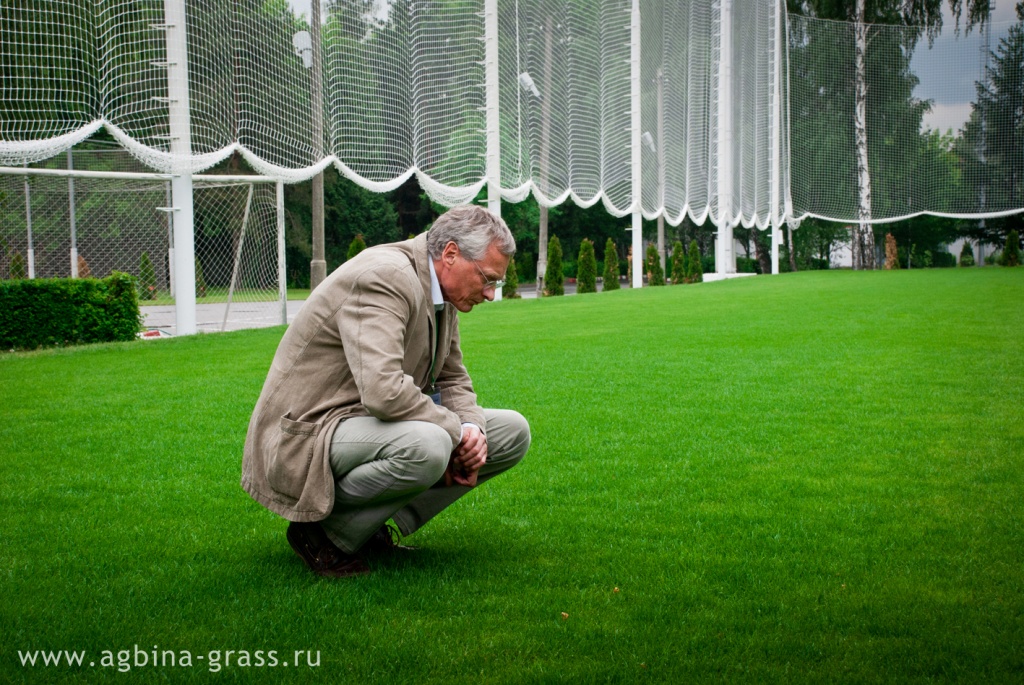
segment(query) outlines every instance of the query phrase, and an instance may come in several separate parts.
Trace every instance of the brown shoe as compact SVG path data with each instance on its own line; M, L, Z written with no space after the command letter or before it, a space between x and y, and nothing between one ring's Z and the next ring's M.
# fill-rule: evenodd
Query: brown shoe
M308 523L290 522L286 534L289 543L293 549L313 572L321 576L337 578L368 574L370 569L366 562L358 556L347 554L334 545L327 537L319 523L313 522Z
M409 552L415 551L417 547L400 544L401 535L395 526L386 523L379 528L363 546L359 552L375 555Z

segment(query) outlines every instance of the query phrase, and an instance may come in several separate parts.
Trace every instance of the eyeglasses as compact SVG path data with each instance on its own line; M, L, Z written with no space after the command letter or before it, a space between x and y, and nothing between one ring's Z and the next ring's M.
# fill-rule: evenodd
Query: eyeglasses
M492 288L496 289L504 287L505 283L505 279L499 279L493 280L488 278L488 277L475 261L467 260L471 262L483 278L484 280L484 289Z

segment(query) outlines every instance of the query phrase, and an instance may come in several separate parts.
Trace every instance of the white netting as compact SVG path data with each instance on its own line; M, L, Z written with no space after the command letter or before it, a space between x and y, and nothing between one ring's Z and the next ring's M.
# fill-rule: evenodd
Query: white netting
M186 3L190 153L186 167L197 173L238 150L259 173L290 182L307 179L329 164L372 191L392 190L414 173L431 197L447 205L472 200L486 182L484 0L324 0L321 71L307 67L310 25L284 2L199 0ZM641 207L646 216L765 225L792 194L792 214L856 221L862 213L854 123L853 24L790 17L782 47L777 39L778 6L770 0L731 0L728 19L719 0L641 0L640 10ZM502 195L519 201L532 191L545 206L570 198L584 206L601 200L617 216L634 206L631 163L630 0L498 0L498 76ZM95 2L5 0L0 6L0 165L18 165L50 158L104 127L151 170L177 170L171 149L179 119L170 119L168 47L175 29L164 26L164 0ZM890 220L924 211L965 216L993 215L1021 208L1020 190L1007 188L1003 145L1019 156L1020 141L995 126L1001 94L993 94L989 114L964 127L984 74L980 32L955 34L949 27L930 44L913 28L870 27L867 47L868 143L873 221ZM921 134L954 110L962 115L951 139ZM995 25L992 46L996 50L1009 25Z
M166 208L170 201L167 181L0 174L0 278L30 275L40 279L76 276L107 277L113 270L129 273L140 279L140 304L170 307L167 321L173 321L173 301L170 263L173 241ZM203 276L196 279L197 304L206 308L199 329L220 330L226 316L232 326L282 323L278 284L278 239L276 197L274 184L198 181L194 183L195 260ZM71 165L78 170L137 173L146 171L139 162L122 151L74 150ZM31 168L68 169L66 153ZM152 279L146 278L146 261L152 267Z
M870 221L892 221L927 212L951 216L993 216L1022 208L1022 194L984 192L987 178L1000 173L996 150L1014 156L1022 155L1020 133L995 130L992 124L999 117L989 113L987 142L981 133L985 113L977 109L977 85L986 83L985 32L957 33L949 26L930 43L924 31L913 27L869 26L867 32L866 68L867 100L866 128L870 177ZM789 36L792 179L793 214L853 222L861 221L855 128L855 24L790 16ZM1003 92L1007 112L1020 111L1023 86L1018 82L1015 93ZM1003 22L991 26L993 52L1001 38L1009 35L1011 25ZM995 56L990 54L987 62L993 66Z

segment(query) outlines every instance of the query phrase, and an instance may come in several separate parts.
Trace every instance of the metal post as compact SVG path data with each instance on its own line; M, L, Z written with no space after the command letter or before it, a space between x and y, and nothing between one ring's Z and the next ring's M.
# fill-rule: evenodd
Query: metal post
M281 308L281 323L285 326L288 322L287 317L287 297L285 236L284 184L279 180L276 185L277 244L278 268L278 281L279 297Z
M28 176L26 175L24 181L25 201L26 209L27 243L28 279L35 279L35 265L32 226L31 197L30 185Z
M311 89L312 127L312 148L315 165L323 159L323 117L322 64L320 0L312 0L310 14L310 29L312 49ZM312 210L312 258L310 266L310 289L315 289L326 277L324 222L324 172L320 171L312 180L311 194Z
M771 274L779 274L779 253L780 229L782 214L780 210L781 182L781 134L782 130L781 107L782 18L785 6L781 0L775 0L775 21L773 59L774 59L771 121L772 129L771 151L772 157L770 212L769 228L771 232Z
M171 298L175 298L175 281L174 276L175 266L173 230L173 218L174 216L172 200L172 191L170 182L165 183L165 192L166 208L165 215L167 218L168 240L168 285Z
M545 35L543 89L541 93L541 145L540 156L541 192L545 194L548 190L548 173L550 149L550 132L551 104L554 98L551 87L553 67L553 19L549 14L545 20ZM539 208L538 257L536 280L537 297L543 296L548 258L548 226L549 216L548 207L538 200Z
M641 147L641 107L640 68L640 17L639 0L632 0L630 15L630 82L631 104L630 110L632 195L633 199L632 218L632 288L642 288L643 268L641 197L642 186Z
M732 173L733 145L732 78L732 0L721 0L720 25L720 51L718 97L718 191L719 216L718 233L716 244L716 273L723 275L735 272L735 266L733 244L733 180Z
M666 250L664 224L664 216L666 208L665 192L666 182L666 174L664 154L664 84L665 78L663 70L659 68L655 79L657 91L657 140L658 192L660 207L657 223L658 233L657 237L660 262L662 271L668 282L668 273L666 269Z
M497 217L501 217L500 137L498 39L498 15L497 0L485 0L484 7L485 38L486 128L486 171L488 191L488 210ZM495 301L500 301L502 297L501 288L495 288Z
M79 274L78 269L77 233L76 218L75 193L75 184L73 176L68 176L69 207L70 243L70 273L72 278L78 278ZM67 168L73 171L73 153L72 149L68 149L67 154Z
M168 102L170 129L170 149L172 156L172 174L171 185L174 217L173 221L176 256L174 263L176 318L176 335L189 335L197 332L195 273L195 252L192 173L191 168L190 113L185 0L164 0L168 71Z

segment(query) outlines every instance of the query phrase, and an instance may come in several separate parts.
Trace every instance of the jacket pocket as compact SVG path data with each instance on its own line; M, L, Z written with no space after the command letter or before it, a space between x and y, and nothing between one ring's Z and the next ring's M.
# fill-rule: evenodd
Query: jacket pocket
M278 442L276 448L270 456L267 467L267 482L274 491L297 500L301 497L308 477L317 437L322 424L295 421L285 416L280 419Z

